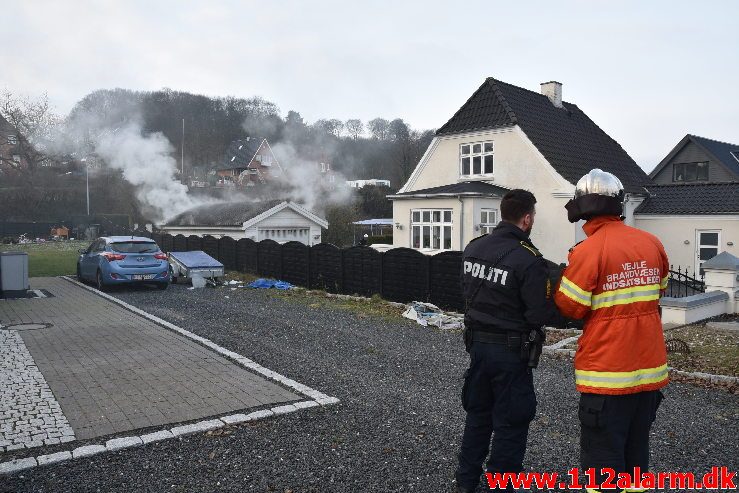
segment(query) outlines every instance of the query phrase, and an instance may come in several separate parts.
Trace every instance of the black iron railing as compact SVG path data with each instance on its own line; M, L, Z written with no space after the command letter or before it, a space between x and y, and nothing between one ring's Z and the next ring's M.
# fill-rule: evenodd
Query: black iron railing
M687 266L684 272L679 265L676 270L671 266L666 294L667 296L676 298L685 297L705 292L705 288L704 275L697 278L690 275Z

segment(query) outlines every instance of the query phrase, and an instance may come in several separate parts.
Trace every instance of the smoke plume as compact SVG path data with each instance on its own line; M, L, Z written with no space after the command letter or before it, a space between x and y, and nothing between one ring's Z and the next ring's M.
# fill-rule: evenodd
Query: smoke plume
M177 162L171 155L174 150L167 138L162 133L143 134L140 125L132 122L113 131L103 133L94 140L94 152L104 160L110 168L120 170L124 179L135 187L137 197L146 213L156 222L165 221L185 211L209 201L202 198L195 199L187 193L189 188L176 179Z

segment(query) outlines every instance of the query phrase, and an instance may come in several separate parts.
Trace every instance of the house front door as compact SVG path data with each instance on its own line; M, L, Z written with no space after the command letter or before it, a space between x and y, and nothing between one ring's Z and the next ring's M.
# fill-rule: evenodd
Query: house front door
M711 259L719 253L719 248L721 244L721 230L696 230L696 234L695 265L695 271L696 275L701 275L701 267L704 262Z

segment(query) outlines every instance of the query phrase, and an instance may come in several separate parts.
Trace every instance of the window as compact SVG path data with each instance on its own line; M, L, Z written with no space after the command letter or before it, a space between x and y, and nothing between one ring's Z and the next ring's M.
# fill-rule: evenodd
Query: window
M7 143L11 145L16 145L17 143L17 138L15 135L9 134L7 137Z
M721 234L721 230L697 230L696 233L697 238L696 261L696 272L702 272L702 264L706 261L711 259L718 254L721 243L720 238Z
M701 162L697 163L678 163L674 164L674 170L673 181L675 182L708 181L709 175L708 169L709 167L708 162Z
M411 211L411 246L414 248L424 248L448 250L452 248L452 210L443 209L437 210L416 209Z
M493 154L494 146L492 141L478 143L466 144L460 145L460 172L462 176L474 176L489 175L493 173L493 164L494 159Z
M480 220L479 227L480 235L488 234L491 233L494 228L497 224L497 210L493 209L481 209L480 214Z

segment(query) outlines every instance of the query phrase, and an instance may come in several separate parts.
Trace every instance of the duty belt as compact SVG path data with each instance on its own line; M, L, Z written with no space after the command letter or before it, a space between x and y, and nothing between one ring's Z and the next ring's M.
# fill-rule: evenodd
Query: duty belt
M504 345L517 349L521 347L521 334L513 332L492 332L473 330L472 333L472 340L475 342Z

